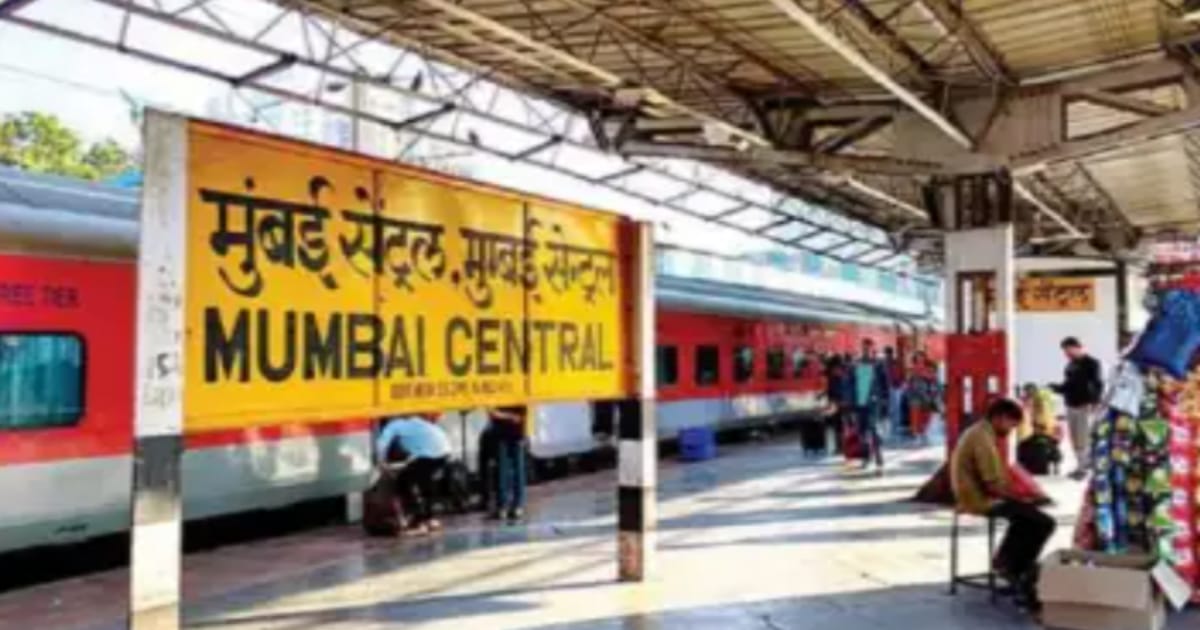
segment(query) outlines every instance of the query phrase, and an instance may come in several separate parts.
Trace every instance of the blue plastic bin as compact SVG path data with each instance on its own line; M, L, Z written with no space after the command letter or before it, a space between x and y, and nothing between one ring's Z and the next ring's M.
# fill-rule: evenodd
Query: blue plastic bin
M678 435L680 459L688 462L705 461L716 457L716 445L715 432L710 427L696 427L681 430Z

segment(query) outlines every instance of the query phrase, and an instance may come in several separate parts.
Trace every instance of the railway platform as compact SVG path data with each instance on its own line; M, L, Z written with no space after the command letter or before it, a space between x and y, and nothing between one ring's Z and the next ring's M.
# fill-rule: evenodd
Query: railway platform
M805 461L793 438L726 448L718 459L698 464L664 463L660 481L659 571L645 584L616 583L613 475L612 470L533 487L529 522L518 526L491 524L474 515L452 519L438 536L404 540L365 539L357 526L333 527L186 556L184 564L184 615L187 628L214 630L372 629L376 628L481 629L645 630L661 628L787 630L832 627L847 630L883 627L967 628L985 630L1036 627L1008 603L990 604L983 593L946 594L949 513L905 502L939 462L940 449L893 451L887 475L881 478L843 469L840 460ZM114 570L0 595L0 627L17 629L116 630L123 628L128 575ZM1077 486L1057 478L1047 484L1060 497L1058 545L1068 541ZM984 563L982 530L975 529L962 541L966 563ZM1192 617L1175 621L1180 628L1199 621Z

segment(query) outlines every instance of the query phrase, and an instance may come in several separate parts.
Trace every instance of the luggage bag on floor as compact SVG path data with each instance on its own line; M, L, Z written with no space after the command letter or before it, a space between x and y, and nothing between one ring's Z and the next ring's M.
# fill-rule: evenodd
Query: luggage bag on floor
M826 426L824 422L818 419L811 419L800 422L800 437L802 450L807 453L818 452L824 453L827 449L827 435Z
M846 460L856 460L863 459L865 452L865 446L856 428L852 426L846 426L843 432L843 453Z
M397 536L402 529L403 513L399 499L394 490L394 481L385 477L381 477L364 493L362 526L367 534L372 536L389 537Z

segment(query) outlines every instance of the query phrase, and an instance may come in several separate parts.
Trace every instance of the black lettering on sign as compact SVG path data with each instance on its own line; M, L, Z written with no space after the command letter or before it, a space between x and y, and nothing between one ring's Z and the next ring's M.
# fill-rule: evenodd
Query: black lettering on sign
M473 337L473 332L470 323L462 317L455 317L448 322L445 332L445 364L449 372L453 375L459 377L465 376L471 372L471 358L469 354L464 357L456 353L456 335L460 334L468 343Z
M343 342L342 329L344 316L340 313L332 313L323 326L316 313L306 313L304 319L304 380L313 380L320 377L324 378L341 379L343 374L342 348Z
M373 378L377 375L384 360L384 354L381 346L383 339L382 323L374 314L360 313L351 313L348 317L348 326L347 367L348 377L353 379L366 378Z
M613 361L613 357L610 357L605 354L606 346L604 343L604 326L600 323L595 324L598 362L598 370L605 371L613 370L615 366Z
M600 293L615 295L616 285L616 257L614 253L603 249L574 245L560 240L545 243L550 258L549 262L543 264L542 269L548 284L557 293L564 293L577 286L582 290L585 299L592 304ZM564 234L562 227L557 224L551 226L551 231L561 240Z
M467 296L477 308L488 309L494 304L494 293L491 283L492 279L498 279L511 287L519 287L531 292L536 289L538 278L534 257L536 243L519 236L484 231L463 227L458 231L466 242L467 253L460 272L451 277L457 282L461 282Z
M257 314L256 337L255 346L259 371L268 382L282 382L288 380L295 370L296 362L296 312L286 310L283 314L283 325L284 329L281 341L283 358L278 364L274 363L272 350L273 342L271 332L272 327L270 313L267 309L260 309Z
M232 379L244 383L250 380L249 342L250 336L250 317L247 310L238 310L231 330L227 330L222 319L221 311L215 307L207 307L204 313L205 381L209 383Z
M355 226L354 237L339 236L343 255L355 270L365 277L382 274L385 269L391 272L394 286L412 292L414 288L411 278L414 274L427 282L438 281L446 270L446 255L441 239L445 231L444 226L389 218L377 214L347 210L341 213L345 221ZM364 202L370 196L359 196Z
M313 203L305 204L254 196L254 178L245 178L246 194L203 189L199 190L203 203L215 205L217 210L217 227L208 239L211 251L223 258L234 249L241 249L240 258L233 273L224 267L217 271L229 290L246 297L255 297L262 293L264 281L258 266L259 250L269 263L293 269L297 263L320 278L321 283L328 289L336 289L338 284L327 268L330 258L325 236L325 223L331 216L330 211L320 205L320 192L333 187L326 178L318 176L310 179L308 192ZM231 226L230 208L238 208L241 220L239 229Z
M578 347L579 341L578 334L578 330L575 324L571 322L562 322L559 326L558 345L559 343L559 371L577 370Z
M480 319L477 323L478 328L476 338L477 343L476 347L477 375L494 375L499 373L501 368L497 356L500 350L500 321L493 319Z
M530 327L527 321L509 319L505 321L504 360L504 371L509 374L518 373L525 374L529 373L529 337Z
M385 374L388 378L392 377L394 372L401 371L405 377L410 378L419 373L419 357L424 351L423 339L419 338L423 335L423 318L417 316L418 336L415 355L409 342L407 326L403 316L394 316L391 333L389 357Z
M583 330L583 337L580 355L580 369L585 371L592 370L596 370L599 364L597 330L598 326L595 324L585 324Z
M554 322L540 320L532 322L532 327L538 334L538 338L537 345L539 357L539 369L540 373L547 373L550 369L548 363L549 350L548 335L550 331L555 327Z

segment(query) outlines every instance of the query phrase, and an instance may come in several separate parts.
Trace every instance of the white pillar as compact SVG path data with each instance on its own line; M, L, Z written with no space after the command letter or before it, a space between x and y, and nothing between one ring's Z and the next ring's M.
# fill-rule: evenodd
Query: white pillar
M182 118L148 110L144 122L144 183L141 207L137 291L136 363L135 378L133 506L132 512L129 627L133 630L177 630L180 626L182 518L181 460L182 449L185 268L187 253L186 224L187 121Z

